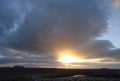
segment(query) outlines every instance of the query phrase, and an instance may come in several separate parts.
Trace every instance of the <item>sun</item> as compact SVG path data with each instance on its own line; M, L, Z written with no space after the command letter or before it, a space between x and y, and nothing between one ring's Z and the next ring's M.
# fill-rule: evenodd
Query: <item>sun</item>
M56 60L60 65L60 67L68 69L69 68L73 68L84 67L85 65L84 64L88 63L92 64L90 63L101 63L101 61L102 59L97 58L93 59L89 59L82 55L86 55L82 52L76 52L75 50L71 50L67 49L69 50L59 50L55 53L57 54L56 59L58 60Z
M70 50L64 50L66 51L59 52L59 56L60 54L59 59L58 61L62 63L67 64L78 62L78 58L74 55L76 53Z
M76 62L76 59L74 57L68 56L64 56L58 60L63 63L68 64L75 62Z

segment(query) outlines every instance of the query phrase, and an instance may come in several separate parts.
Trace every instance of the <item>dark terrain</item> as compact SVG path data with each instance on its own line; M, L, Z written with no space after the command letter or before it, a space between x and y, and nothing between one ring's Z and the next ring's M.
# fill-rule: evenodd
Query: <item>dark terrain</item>
M35 81L33 77L34 76L38 76L38 75L43 78L54 78L67 77L77 75L84 75L90 77L106 78L120 78L120 70L118 69L64 69L48 68L29 68L19 67L16 67L12 68L0 68L0 81Z

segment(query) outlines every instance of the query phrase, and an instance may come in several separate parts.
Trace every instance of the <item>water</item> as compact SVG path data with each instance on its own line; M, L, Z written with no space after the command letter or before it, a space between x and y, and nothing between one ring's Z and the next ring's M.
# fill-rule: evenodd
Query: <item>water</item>
M71 77L76 77L74 78L79 77L88 77L85 75L75 75Z

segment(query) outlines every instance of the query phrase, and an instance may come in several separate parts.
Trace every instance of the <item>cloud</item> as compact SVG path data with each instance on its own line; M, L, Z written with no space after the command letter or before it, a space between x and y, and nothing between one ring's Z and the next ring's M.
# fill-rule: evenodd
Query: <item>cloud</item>
M120 0L112 0L113 6L118 9L119 7L120 9Z
M83 45L80 50L80 51L84 51L87 55L85 56L88 58L99 58L97 57L101 58L104 57L102 58L107 57L111 57L111 55L107 54L110 50L111 51L112 48L115 48L110 41L106 40L92 40L90 41L89 41L84 44Z
M73 47L82 43L89 40L101 35L107 28L106 17L104 13L99 9L94 1L91 1L93 2L87 0L83 1L84 0L80 1L77 0L73 1L74 0L66 1L53 0L51 1L38 1L34 2L32 7L33 9L24 20L23 28L16 33L15 36L11 37L7 42L8 43L10 47L21 50L36 51L41 51L46 52L44 51L54 50L55 48L59 48L64 47L62 46L68 47L72 46Z
M0 5L0 45L1 49L0 51L3 56L5 56L4 58L0 58L0 63L36 63L34 62L46 63L55 62L56 58L54 57L58 55L53 52L59 49L73 49L79 52L85 52L84 56L88 59L97 58L104 58L108 57L112 58L113 55L115 60L119 55L119 51L120 50L110 50L114 48L115 48L110 41L104 40L96 40L96 38L100 36L104 33L105 33L108 28L107 23L107 19L108 21L106 14L102 8L102 4L97 3L96 0L91 0L93 1L87 0L37 0L10 0L12 1L6 0L1 0ZM45 60L49 58L49 62ZM43 55L45 59L41 59L43 58ZM115 53L118 53L118 54L115 55Z
M116 49L114 49L109 51L108 54L112 56L110 57L114 57L116 60L120 61L119 58L120 60L120 48Z

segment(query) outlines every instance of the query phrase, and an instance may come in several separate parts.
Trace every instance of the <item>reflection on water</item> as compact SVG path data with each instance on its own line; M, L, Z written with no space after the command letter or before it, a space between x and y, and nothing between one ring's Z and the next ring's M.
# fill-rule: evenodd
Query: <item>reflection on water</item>
M95 77L89 77L85 75L74 75L72 76L64 77L60 76L62 77L51 78L47 78L35 77L37 76L33 77L34 81L120 81L120 78L109 78Z
M88 77L85 75L75 75L71 77L76 77L74 78L79 77Z

